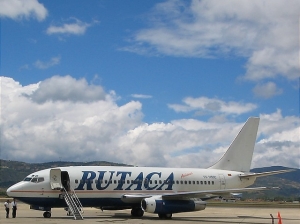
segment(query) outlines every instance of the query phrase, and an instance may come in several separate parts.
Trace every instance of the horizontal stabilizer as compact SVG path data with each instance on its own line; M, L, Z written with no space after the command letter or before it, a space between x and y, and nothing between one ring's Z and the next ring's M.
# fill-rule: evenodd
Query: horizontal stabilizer
M279 174L284 173L295 171L295 169L290 169L288 170L282 170L274 171L259 173L250 173L246 174L248 173L242 174L241 173L240 178L258 177L261 177L266 176Z

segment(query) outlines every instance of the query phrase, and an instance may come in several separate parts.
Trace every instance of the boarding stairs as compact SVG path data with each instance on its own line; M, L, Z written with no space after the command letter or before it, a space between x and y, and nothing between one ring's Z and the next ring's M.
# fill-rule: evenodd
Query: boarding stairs
M74 220L83 220L82 212L83 214L83 208L81 203L76 195L74 190L72 191L68 191L64 188L63 187L64 193L64 199L67 205L69 210L74 217Z

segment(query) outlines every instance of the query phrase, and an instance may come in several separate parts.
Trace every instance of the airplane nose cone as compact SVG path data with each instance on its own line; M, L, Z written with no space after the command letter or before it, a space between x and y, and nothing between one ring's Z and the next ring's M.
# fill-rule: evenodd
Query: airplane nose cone
M12 186L8 188L6 192L6 194L10 197L12 197L11 192L12 194L13 186Z
M21 188L22 187L22 183L20 182L16 184L11 186L11 187L8 188L6 192L9 197L16 197L18 193L18 192Z

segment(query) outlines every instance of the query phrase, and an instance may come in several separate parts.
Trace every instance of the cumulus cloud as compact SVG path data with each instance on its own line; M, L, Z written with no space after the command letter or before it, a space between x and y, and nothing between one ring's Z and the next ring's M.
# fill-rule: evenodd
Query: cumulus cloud
M25 0L27 1L21 0L0 0L0 17L4 17L10 18L15 20L24 18L28 19L31 17L35 18L40 21L44 20L46 17L48 13L46 8L45 8L43 4L39 3L38 0Z
M79 35L84 35L88 27L89 27L93 24L86 23L79 20L79 19L74 18L71 20L75 20L74 22L68 23L63 24L59 26L52 25L49 27L48 28L46 32L48 35L57 34L66 34Z
M35 67L41 69L47 69L60 63L61 57L59 56L55 57L53 57L48 61L44 62L40 60L37 60L34 64Z
M193 0L189 1L170 0L157 4L150 15L151 16L149 28L142 29L136 32L131 39L133 45L122 48L124 50L142 54L146 53L155 54L164 54L173 56L196 57L203 57L210 58L231 55L247 58L245 79L257 81L278 76L282 76L290 80L297 79L299 72L299 57L298 53L299 43L298 33L299 27L299 9L300 5L298 0L291 0L288 5L285 1L277 0L250 0L246 1L232 0L223 1L213 0Z
M252 111L257 108L257 105L250 103L246 103L232 102L234 101L227 102L214 98L201 97L197 98L188 97L182 100L184 104L170 104L167 106L177 112L185 112L196 111L198 115L199 114L214 113L235 114L238 115Z
M134 98L145 99L148 99L153 97L151 95L139 94L134 94L130 95Z
M262 121L260 125L260 130L262 137L258 142L256 146L256 154L254 154L253 162L253 166L256 167L262 166L259 164L264 164L264 166L271 166L275 164L283 164L288 167L293 167L300 168L300 150L299 152L300 144L300 139L299 135L300 131L300 125L299 118L292 116L283 117L280 110L278 110L272 114L262 114L261 117Z
M62 77L56 76L38 83L24 86L11 78L1 76L1 118L0 122L1 134L1 147L0 158L31 162L38 162L62 160L75 161L86 161L103 160L143 166L190 167L208 167L221 157L244 123L238 123L232 120L219 123L212 121L203 121L195 119L180 119L168 122L147 123L143 122L142 104L137 101L130 101L122 105L118 105L113 91L106 93L101 86L88 85L85 79L75 79L69 76ZM299 140L298 136L300 123L298 117L292 116L283 116L279 110L271 114L261 114L258 142L254 156L253 167L272 165L278 165L298 167L299 157Z
M39 88L32 92L32 94L28 95L34 102L39 103L44 103L48 101L54 101L52 102L61 101L84 102L90 102L94 101L105 100L106 96L105 92L101 86L89 85L85 79L76 80L70 76L60 77L62 76L54 76L50 78L43 81L39 83Z
M254 87L253 91L256 96L266 99L273 97L273 96L282 94L282 90L281 88L280 90L274 82L268 82L264 84L258 84Z

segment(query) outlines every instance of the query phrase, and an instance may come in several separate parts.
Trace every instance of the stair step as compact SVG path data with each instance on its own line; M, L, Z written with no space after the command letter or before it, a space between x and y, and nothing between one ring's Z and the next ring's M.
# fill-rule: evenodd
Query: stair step
M64 196L65 201L69 208L69 209L73 215L75 220L83 220L83 216L81 214L82 210L82 206L79 200L74 191L72 192L74 193L70 193L64 188L65 193Z

